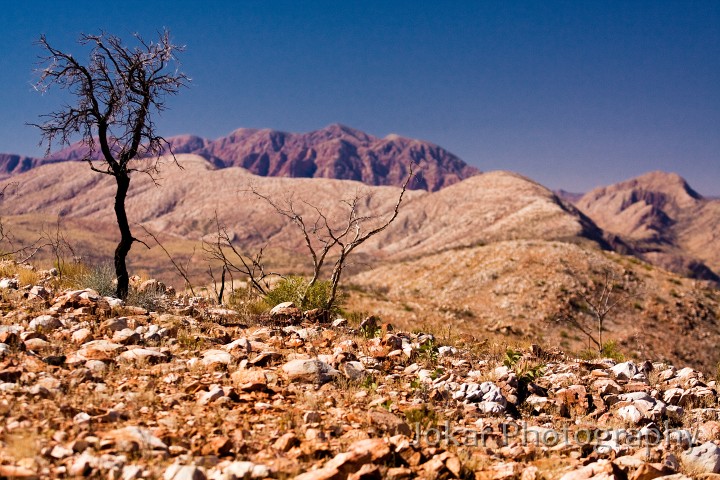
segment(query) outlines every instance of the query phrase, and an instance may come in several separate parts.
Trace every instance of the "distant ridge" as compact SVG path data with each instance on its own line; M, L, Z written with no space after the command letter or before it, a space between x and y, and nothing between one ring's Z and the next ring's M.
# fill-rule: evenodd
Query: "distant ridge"
M325 128L307 133L290 133L267 129L237 129L225 137L209 140L193 135L174 136L167 139L174 154L197 154L207 159L218 168L236 166L244 168L257 175L264 176L307 178L330 178L360 181L369 185L401 185L407 177L410 162L418 164L417 175L410 188L436 191L477 174L478 170L446 150L429 142L407 138L394 134L379 138L340 124L334 124ZM42 164L60 161L87 159L88 149L83 144L76 143L45 158L39 159L14 155L0 155L0 178L5 178L28 170Z
M605 231L618 236L628 243L638 255L650 262L681 274L718 281L720 269L720 200L703 197L689 186L682 177L674 173L655 171L613 185L597 188L587 193L574 203L576 207L590 218Z
M419 173L411 188L435 191L479 173L477 169L468 165L456 156L438 146L428 142L393 135L383 138L378 138L340 124L333 124L323 129L303 134L289 133L266 129L239 129L227 136L210 142L203 148L189 152L201 155L220 167L239 166L247 169L256 175L310 178L330 178L360 181L369 185L401 185L407 176L409 166L411 162L417 163Z

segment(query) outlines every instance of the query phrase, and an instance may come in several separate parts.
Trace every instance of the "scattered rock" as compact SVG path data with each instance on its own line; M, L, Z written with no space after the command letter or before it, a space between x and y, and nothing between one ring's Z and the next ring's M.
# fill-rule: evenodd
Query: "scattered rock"
M368 413L369 424L377 426L383 431L392 436L400 434L410 437L412 433L410 426L397 416L385 410L373 410Z
M63 324L56 318L50 315L42 315L33 319L29 324L29 329L33 331L51 332L58 329L63 327Z
M133 345L141 343L142 338L139 333L138 333L128 328L121 330L115 331L113 336L112 341L123 345Z
M621 380L631 380L638 372L638 368L633 362L629 361L614 365L610 370L615 376L617 378Z
M211 349L203 353L202 360L202 364L208 367L227 366L234 360L231 354L224 350L215 349Z
M235 480L258 479L266 478L271 476L271 471L267 466L246 461L240 461L236 462L233 462L224 468L222 474L222 480Z
M279 439L274 442L273 447L274 448L280 451L285 452L289 451L291 448L296 446L300 444L300 441L294 433L290 432L281 436Z
M207 477L202 469L193 465L188 465L184 466L177 464L173 464L165 470L163 477L164 480L206 480Z
M264 370L236 370L231 376L232 382L238 390L249 391L256 391L265 389L267 385L267 378Z
M700 473L720 473L720 448L712 442L707 442L688 451L684 451L681 455L683 463L695 472Z
M128 426L123 428L111 431L105 435L105 439L109 441L118 450L124 452L132 452L156 450L160 450L164 451L168 449L167 445L154 435L146 428L134 426Z
M324 362L314 359L296 359L284 364L282 368L289 380L294 381L321 383L327 382L340 373Z
M119 355L119 358L126 361L146 361L150 363L154 363L165 362L169 360L165 354L159 351L143 348L135 348L124 352Z
M4 278L0 279L0 289L14 289L14 290L18 289L19 285L19 283L17 279L11 278Z
M87 328L82 328L74 331L71 338L73 342L80 345L88 342L93 339L93 335L91 330Z

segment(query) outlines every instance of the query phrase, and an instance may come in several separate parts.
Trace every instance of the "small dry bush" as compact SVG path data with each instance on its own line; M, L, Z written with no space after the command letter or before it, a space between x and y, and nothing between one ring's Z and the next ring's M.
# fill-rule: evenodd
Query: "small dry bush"
M332 314L338 314L343 297L341 295L337 296L333 305L328 304L330 299L332 286L331 281L318 281L310 287L307 280L298 276L290 276L279 281L272 290L267 293L265 300L268 305L273 306L285 302L293 302L297 306L303 310L320 309L327 311Z
M159 288L147 288L141 291L134 288L131 288L125 301L126 305L141 307L148 311L159 312L165 310L166 305L164 291Z
M103 263L91 267L85 270L79 280L83 284L83 288L91 288L103 296L115 296L116 292L116 280L115 271L113 265L109 263Z
M38 273L33 269L29 268L20 267L17 272L18 278L18 282L21 286L36 285L40 281L40 277Z
M2 260L0 263L0 277L5 278L10 278L15 276L18 270L18 266L14 261L10 260Z
M240 288L233 291L230 295L227 301L227 306L236 311L243 317L253 317L262 314L271 308L271 306L251 288Z

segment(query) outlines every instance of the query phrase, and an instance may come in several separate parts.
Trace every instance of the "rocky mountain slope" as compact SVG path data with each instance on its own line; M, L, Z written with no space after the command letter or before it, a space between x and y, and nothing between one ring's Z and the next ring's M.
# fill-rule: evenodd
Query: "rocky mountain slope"
M137 175L133 180L127 205L130 218L156 231L196 240L216 231L215 214L228 227L238 244L250 249L266 243L302 248L302 240L296 227L274 211L270 205L254 196L249 190L253 188L283 204L290 198L300 213L312 223L317 215L311 204L322 208L330 219L342 220L348 214L344 200L360 196L359 212L368 216L380 215L373 223L380 222L392 212L400 192L398 187L370 187L357 182L326 179L296 179L256 176L241 168L217 169L203 158L195 155L177 155L183 170L169 164L163 169L159 188L146 176ZM399 217L391 228L369 241L363 250L369 254L403 259L451 248L469 246L512 238L569 240L602 244L602 232L574 208L561 202L549 190L519 175L506 172L492 172L475 176L437 192L407 191ZM18 186L16 195L2 200L3 215L42 213L112 225L114 221L112 201L115 186L111 179L94 173L84 164L69 163L44 166L12 179Z
M569 326L552 322L567 313L566 307L574 304L573 314L582 313L576 293L596 281L603 269L631 273L642 285L608 323L608 338L619 342L623 351L641 356L648 351L658 358L711 371L720 359L712 345L720 332L714 290L700 282L682 279L630 257L603 252L604 234L592 221L539 184L513 173L488 171L436 192L408 191L399 215L392 227L364 244L347 272L357 293L358 310L379 311L408 328L420 321L449 326L469 333L509 335L512 339L546 338L548 342L577 352L587 347L587 339ZM287 271L302 271L308 262L303 239L295 225L249 191L251 187L285 206L289 200L310 226L316 223L317 213L309 203L323 208L332 224L347 216L347 205L341 201L360 194L359 214L381 221L391 213L400 191L397 187L369 187L357 182L325 179L295 179L257 176L237 167L218 169L197 155L177 155L183 170L167 163L158 188L144 175L134 177L128 202L129 219L161 235L170 246L176 238L183 249L172 247L180 258L188 258L191 247L201 252L200 239L211 239L216 231L215 214L239 249L251 253L264 246L296 254L296 259L278 264ZM111 200L115 191L112 179L91 172L84 164L70 163L44 166L12 179L18 184L17 194L3 199L0 206L7 219L41 213L51 220L60 215L64 222L76 222L76 228L92 228L92 241L81 244L80 253L97 250L101 238L109 256L116 235ZM129 257L143 259L138 268L152 272L170 264L159 249L149 250L137 246ZM199 285L207 282L207 264L198 253L194 279ZM680 344L666 342L667 331L688 340ZM143 238L141 229L134 227L135 234Z
M604 341L615 341L621 353L634 358L651 357L693 366L712 373L720 360L720 353L715 347L720 334L720 298L716 289L699 281L682 278L633 258L580 245L554 241L515 240L447 251L409 261L382 264L349 278L353 291L352 307L358 310L373 311L405 328L430 325L458 333L470 333L479 338L497 338L505 341L534 342L561 347L567 351L580 352L592 345L586 335L568 319L576 319L596 337L597 323L583 297L599 298L607 273L611 273L613 292L609 303L620 302L608 315L604 325ZM684 341L667 341L671 338Z
M577 207L603 229L621 237L643 258L652 263L686 275L691 274L696 277L718 280L717 274L720 270L720 200L704 198L696 192L679 175L662 172L652 172L636 178L610 186L594 189L574 203Z
M155 292L152 311L86 290L64 290L52 272L6 263L0 265L0 478L138 478L239 480L243 479L350 480L373 479L580 480L709 479L720 470L718 382L692 369L656 361L618 362L611 359L581 360L534 345L521 349L464 338L442 337L417 328L411 333L368 317L359 324L342 319L319 325L292 305L261 316L247 316L228 308L217 308L202 298L180 298Z
M224 137L211 141L190 134L167 138L172 151L177 154L193 153L202 156L219 168L239 166L261 176L308 178L328 178L354 180L370 185L402 185L407 177L408 167L415 162L423 172L412 181L411 188L435 191L476 174L478 170L442 148L428 142L391 135L381 139L342 125L334 124L320 130L302 134L281 132L268 129L239 129ZM23 164L31 167L52 161L85 159L88 155L88 149L79 142L53 154L46 159L26 159ZM4 178L19 172L9 155L7 159L0 157L0 171Z

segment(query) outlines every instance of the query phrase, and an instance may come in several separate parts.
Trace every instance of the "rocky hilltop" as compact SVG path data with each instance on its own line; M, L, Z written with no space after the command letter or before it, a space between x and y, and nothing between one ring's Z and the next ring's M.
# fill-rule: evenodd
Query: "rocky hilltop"
M311 313L284 304L261 316L215 306L203 297L178 297L151 280L133 286L134 304L103 296L90 289L64 289L57 273L5 262L0 281L0 478L159 478L173 480L294 478L298 480L424 479L529 480L617 480L714 478L720 470L718 383L693 369L648 359L620 361L607 358L585 361L536 345L521 347L484 342L472 336L453 336L416 328L412 334L373 317L317 323Z
M441 325L450 331L470 333L478 337L541 343L580 353L588 348L590 339L567 319L574 318L593 330L597 325L582 297L596 298L605 284L605 273L612 272L614 290L609 303L619 302L604 322L605 340L615 341L619 350L629 357L639 359L648 356L673 363L689 365L707 372L714 372L720 360L720 352L715 347L720 334L720 297L714 287L695 280L685 279L632 257L560 241L512 240L446 251L403 262L378 265L349 279L357 293L353 298L353 308L372 311L405 328L411 329L418 325ZM683 341L668 341L669 337Z
M478 170L444 149L429 142L392 135L378 138L343 125L336 124L308 133L289 133L266 129L239 129L224 137L211 141L190 134L167 138L173 154L196 154L205 158L219 168L242 167L257 175L300 178L326 178L354 180L370 185L402 185L407 177L410 163L417 164L421 173L414 179L409 188L435 191L476 174ZM23 159L22 168L18 170L16 156L0 156L0 171L4 177L23 172L38 165L50 162L86 159L89 151L84 145L76 143L44 159Z
M690 275L700 278L719 280L720 264L720 255L717 243L720 236L720 224L717 220L720 213L720 200L704 198L690 187L685 180L676 174L661 172L651 172L639 177L613 185L592 190L575 202L576 206L604 230L620 237L631 246L640 257L652 263L685 275Z

